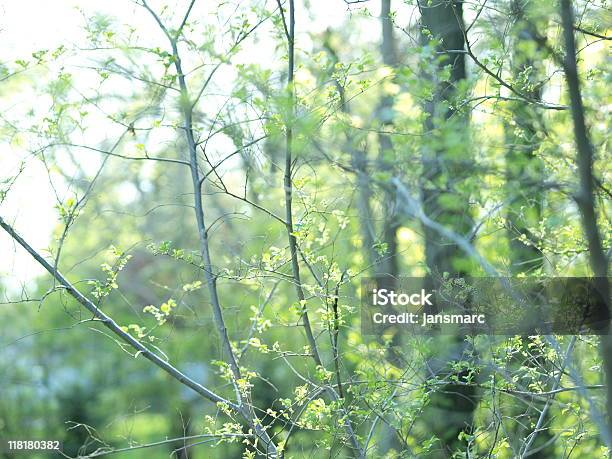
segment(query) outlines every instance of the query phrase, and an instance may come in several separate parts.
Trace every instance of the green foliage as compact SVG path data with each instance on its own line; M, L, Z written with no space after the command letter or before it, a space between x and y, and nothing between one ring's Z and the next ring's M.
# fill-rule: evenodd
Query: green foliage
M546 103L567 104L557 56L562 50L554 4L530 3L521 21L509 2L464 4L465 18L476 21L467 34L480 39L472 45L467 77L453 81L453 65L441 51L445 39L408 19L419 15L411 1L402 6L415 12L391 11L399 64L385 66L369 32L381 22L365 7L343 18L340 26L319 31L322 12L298 10L294 83L287 86L287 10L250 2L196 3L189 19L178 29L189 1L174 6L151 5L166 28L165 32L142 6L118 7L118 17L83 9L83 41L30 51L0 63L2 118L0 132L9 152L25 149L42 169L40 179L55 202L53 237L47 248L58 268L126 332L194 380L232 403L210 403L158 369L85 313L60 285L44 277L16 292L7 275L7 304L1 305L0 384L0 437L65 438L69 455L90 454L99 448L122 448L190 436L189 458L262 457L262 441L256 430L266 431L286 457L350 457L354 440L369 447L367 457L437 457L446 440L432 428L449 413L435 411L440 396L468 388L479 391L470 428L460 431L447 457L516 457L535 428L534 411L550 400L545 430L562 440L553 442L553 456L604 457L609 454L599 435L596 413L604 405L602 364L596 337L581 336L573 345L570 373L564 355L572 337L460 337L396 335L373 337L362 334L359 304L360 278L377 271L384 260L395 259L399 275L439 275L465 303L472 293L448 271L484 275L482 265L458 251L441 271L430 265L426 248L431 232L392 188L398 179L422 206L423 196L433 190L428 216L447 228L459 231L500 274L521 276L590 275L588 246L573 197L578 185L570 111L545 108ZM610 250L608 125L606 110L610 79L604 46L578 33L583 96L595 151L596 197L603 247ZM580 3L582 27L605 35L606 30L598 4ZM163 457L185 445L185 439L122 453L116 457ZM3 219L21 171L0 176ZM546 261L530 269L516 269L515 243ZM286 214L285 154L289 147L292 213ZM545 40L516 40L527 21L534 24ZM204 229L194 220L195 195L202 195ZM290 216L297 250L293 253L286 233ZM236 371L222 342L225 333L236 359ZM307 316L317 350L304 333ZM440 247L454 247L453 241L439 237ZM27 95L17 105L14 87ZM219 326L217 302L226 328ZM525 184L538 181L537 192Z

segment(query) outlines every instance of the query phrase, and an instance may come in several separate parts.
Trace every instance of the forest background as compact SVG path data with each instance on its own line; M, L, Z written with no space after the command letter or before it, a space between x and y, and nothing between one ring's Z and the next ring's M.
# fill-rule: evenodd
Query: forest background
M344 1L180 1L45 2L2 2L0 75L0 439L62 439L64 456L146 458L317 457L609 457L612 438L609 416L612 411L612 342L607 323L600 336L416 336L400 332L378 337L361 334L359 282L370 275L391 286L400 276L421 276L434 288L450 278L489 276L542 277L592 276L609 305L609 266L611 243L608 133L610 9L606 0Z

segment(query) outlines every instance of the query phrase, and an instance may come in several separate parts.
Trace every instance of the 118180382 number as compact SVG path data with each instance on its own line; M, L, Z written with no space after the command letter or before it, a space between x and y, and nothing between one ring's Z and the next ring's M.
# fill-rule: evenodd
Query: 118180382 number
M6 440L2 442L2 450L6 452L35 451L62 450L62 446L61 442L56 440Z

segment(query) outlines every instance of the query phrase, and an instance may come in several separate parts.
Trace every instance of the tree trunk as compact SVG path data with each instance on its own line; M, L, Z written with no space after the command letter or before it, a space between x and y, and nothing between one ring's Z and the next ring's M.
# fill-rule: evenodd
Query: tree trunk
M432 83L432 97L424 103L423 109L427 115L424 124L425 135L421 154L422 160L421 194L424 212L428 217L460 235L466 236L474 225L469 210L469 194L466 190L467 181L472 171L471 155L469 151L468 117L452 108L457 88L466 78L464 46L462 3L434 0L433 5L427 2L419 3L421 13L422 45L431 45L430 39L436 40L434 62L424 62L423 80ZM458 438L461 432L470 432L477 401L477 394L473 386L458 385L449 383L431 396L430 401L424 412L424 421L440 441L441 447L433 457L449 457L458 449L464 449L466 443ZM470 262L456 244L428 227L423 227L426 263L429 271L428 280L429 287L435 289L444 273L454 276L466 276L469 272ZM437 356L428 363L433 375L443 378L458 377L460 381L466 376L463 372L457 373L451 368L453 363L462 358L467 349L463 337L454 337L449 340L437 337ZM442 77L447 66L449 71L447 79Z
M390 191L384 191L382 204L383 212L383 225L381 239L385 246L386 250L375 265L375 276L388 278L391 283L396 279L399 273L397 254L398 247L397 238L397 232L399 224L395 209L395 194ZM397 67L397 46L393 30L393 24L391 16L391 0L381 0L381 21L382 33L381 52L384 65L393 68ZM380 171L393 173L393 165L395 161L393 147L390 135L382 132L379 135L379 155L378 162ZM393 109L394 99L393 95L383 94L378 110L378 114L382 125L381 129L385 131L393 125Z
M579 176L579 189L575 199L581 214L582 223L589 250L589 259L595 280L595 286L606 303L609 318L611 314L610 307L610 288L608 276L608 259L603 248L599 231L595 203L593 165L594 151L586 125L584 107L582 99L576 57L576 50L574 34L574 15L571 0L560 0L565 50L564 70L568 88L574 133L577 150L577 160ZM606 387L607 393L606 409L608 418L606 430L600 433L609 448L612 442L612 432L610 419L612 412L612 339L609 320L601 336L600 349L602 355L604 372L607 383Z

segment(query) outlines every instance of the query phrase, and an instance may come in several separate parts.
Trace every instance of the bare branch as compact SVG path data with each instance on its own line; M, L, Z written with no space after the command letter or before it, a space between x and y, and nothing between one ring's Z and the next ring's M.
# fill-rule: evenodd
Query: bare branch
M42 149L59 146L78 148L97 152L106 155L128 160L145 161L145 160L178 164L189 166L191 164L187 161L176 159L149 156L147 155L139 157L128 156L117 153L111 150L110 151L97 148L86 145L63 142L58 142L56 143L48 144Z
M191 1L180 25L176 32L175 36L175 40L177 40L180 36L182 32L182 31L186 24L188 19L196 0L191 0Z

